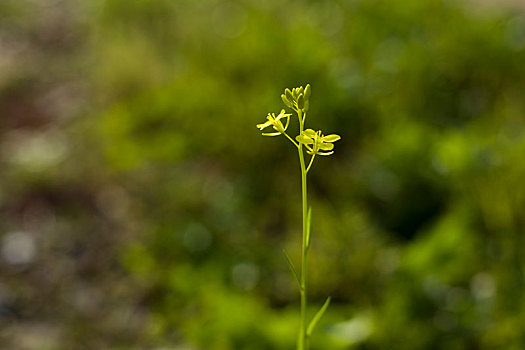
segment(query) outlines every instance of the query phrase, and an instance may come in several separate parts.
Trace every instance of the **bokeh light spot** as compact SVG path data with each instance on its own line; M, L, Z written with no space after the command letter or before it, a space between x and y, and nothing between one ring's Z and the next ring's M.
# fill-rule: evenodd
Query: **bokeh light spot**
M2 245L1 250L2 256L7 263L14 265L23 265L31 263L35 259L36 253L36 244L33 235L27 232L21 231L17 231L13 232L9 232L2 237Z

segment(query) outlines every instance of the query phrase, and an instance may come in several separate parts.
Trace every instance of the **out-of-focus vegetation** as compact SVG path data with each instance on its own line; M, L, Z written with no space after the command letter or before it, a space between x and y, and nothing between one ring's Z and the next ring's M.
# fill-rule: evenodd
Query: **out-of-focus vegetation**
M295 152L281 139L264 140L254 126L269 113L281 110L280 89L312 83L312 127L343 135L333 160L319 159L310 172L310 196L314 209L310 277L312 314L328 293L334 299L314 337L311 349L525 349L524 231L525 223L525 15L521 9L495 4L429 0L268 1L168 0L1 0L0 11L0 348L13 349L125 349L154 348L228 350L293 349L296 337L298 295L280 250L285 247L295 259L299 256L300 182Z

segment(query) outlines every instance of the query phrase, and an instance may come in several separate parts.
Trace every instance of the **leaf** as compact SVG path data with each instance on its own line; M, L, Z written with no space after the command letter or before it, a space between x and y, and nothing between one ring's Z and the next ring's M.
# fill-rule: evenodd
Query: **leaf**
M288 255L284 249L282 251L285 257L292 272L298 284L300 290L302 290L303 289L300 282L299 278L293 263L291 259Z
M311 321L307 329L307 334L308 338L312 334L315 327L325 312L329 305L331 300L331 296L330 298L329 296L323 305L315 315Z
M308 249L310 245L310 238L311 220L311 208L310 206L307 213L306 230L306 248Z

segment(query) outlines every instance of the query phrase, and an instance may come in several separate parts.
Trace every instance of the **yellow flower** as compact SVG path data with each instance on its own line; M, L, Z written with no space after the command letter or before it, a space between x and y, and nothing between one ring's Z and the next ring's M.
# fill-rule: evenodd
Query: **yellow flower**
M268 113L267 119L266 123L258 124L256 126L259 130L263 130L267 127L271 126L278 132L270 133L262 133L262 135L267 136L276 136L282 134L284 134L289 124L289 119L292 114L286 114L283 108L277 118L274 113ZM286 126L280 120L286 117Z
M302 134L297 136L296 139L297 141L305 146L308 154L315 155L321 155L326 156L332 154L334 146L333 143L341 139L340 135L332 134L324 136L321 132L321 130L317 131L317 132L311 129L307 129L302 132ZM321 151L330 151L328 152L319 152Z

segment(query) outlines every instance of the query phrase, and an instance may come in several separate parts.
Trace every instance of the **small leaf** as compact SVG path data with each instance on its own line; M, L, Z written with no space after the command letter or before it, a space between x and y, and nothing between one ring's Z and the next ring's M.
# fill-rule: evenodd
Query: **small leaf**
M328 307L330 303L331 299L329 296L323 305L310 322L310 323L307 330L307 334L308 338L312 334L315 327L321 318Z
M307 219L306 224L307 222L306 229L306 248L308 249L310 245L310 239L311 221L311 207L309 207L307 214Z
M303 94L299 94L298 98L297 99L297 105L299 109L304 109L305 103L305 102Z
M281 96L282 100L286 106L289 106L287 107L292 108L293 106L292 102L290 102L287 98L285 94L282 94Z
M285 257L292 272L298 284L299 288L300 289L302 290L301 284L297 273L293 263L291 259L288 255L284 249L282 251Z
M304 92L304 96L305 100L309 100L309 98L311 94L311 89L310 84L307 84L305 89Z

